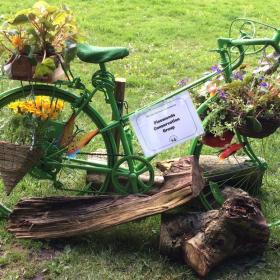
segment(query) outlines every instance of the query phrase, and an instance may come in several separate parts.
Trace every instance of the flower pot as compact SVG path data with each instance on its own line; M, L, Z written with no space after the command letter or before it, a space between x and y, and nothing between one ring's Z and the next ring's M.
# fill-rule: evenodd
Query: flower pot
M202 143L208 146L215 148L223 148L230 144L233 138L234 134L233 132L229 131L225 131L222 136L216 136L213 134L209 132L205 135L202 138Z
M32 149L30 145L20 145L7 142L0 141L0 174L3 180L5 188L7 195L9 195L13 189L22 178L31 170L33 166L37 164L42 156L42 152L37 148Z
M280 120L270 119L259 118L257 119L261 126L262 126L260 130L256 130L252 124L247 119L242 125L238 125L236 129L241 135L252 138L256 138L261 139L267 137L275 132L280 126Z
M53 56L56 64L56 68L52 74L44 76L40 78L34 78L35 68L36 70L36 65L32 65L28 56L24 55L16 55L11 57L7 64L3 68L4 72L9 78L14 80L31 81L39 82L52 83L58 80L65 79L65 74L61 64L61 59L57 55ZM40 55L36 55L35 58L38 64L44 58Z

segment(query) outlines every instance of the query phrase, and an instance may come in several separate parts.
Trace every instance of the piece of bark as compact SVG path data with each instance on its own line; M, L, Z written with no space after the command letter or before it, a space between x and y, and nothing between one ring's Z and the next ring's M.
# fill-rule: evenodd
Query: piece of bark
M200 174L197 162L193 157L186 157L174 162L170 169L165 172L165 182L162 188L156 193L151 195L110 196L88 197L60 197L38 198L22 199L16 206L9 218L8 230L13 233L19 238L31 238L36 239L66 237L101 230L116 225L164 212L183 204L189 201L200 192L204 185L204 183Z
M215 266L223 260L229 257L237 255L243 255L251 253L259 253L263 251L268 241L269 235L269 230L265 219L261 211L259 202L242 191L239 192L235 190L225 202L220 210L214 210L202 213L172 214L163 214L162 218L160 242L160 252L173 258L182 259L187 263L201 276L205 276ZM225 194L230 195L230 190Z

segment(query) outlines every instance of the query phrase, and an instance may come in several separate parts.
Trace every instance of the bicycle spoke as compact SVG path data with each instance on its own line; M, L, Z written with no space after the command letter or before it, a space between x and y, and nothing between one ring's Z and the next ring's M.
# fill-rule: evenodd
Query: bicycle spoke
M119 171L115 171L115 176L120 177L124 176L122 177L128 177L129 173L129 171L127 170L121 170Z

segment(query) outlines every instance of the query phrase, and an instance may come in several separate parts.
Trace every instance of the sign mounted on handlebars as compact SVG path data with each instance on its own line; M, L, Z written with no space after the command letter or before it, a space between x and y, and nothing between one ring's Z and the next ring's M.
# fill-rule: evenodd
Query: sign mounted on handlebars
M144 152L145 156L152 156L177 145L201 135L204 133L203 126L190 97L189 92L185 91L180 94L139 111L137 111L130 117L130 121L140 144Z

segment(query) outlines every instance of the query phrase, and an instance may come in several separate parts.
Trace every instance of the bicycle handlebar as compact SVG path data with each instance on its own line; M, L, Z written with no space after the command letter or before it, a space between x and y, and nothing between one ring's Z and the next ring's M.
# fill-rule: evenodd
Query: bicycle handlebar
M264 49L268 46L273 47L276 53L280 54L280 30L276 29L276 31L271 39L265 38L256 39L244 38L237 39L227 38L222 38L218 39L218 51L221 57L221 66L223 67L225 75L227 80L229 81L232 70L237 68L243 63L245 56L245 52L244 47L249 46L263 46ZM228 48L233 48L231 47L236 47L239 53L239 57L237 61L233 63L229 60L228 53Z

